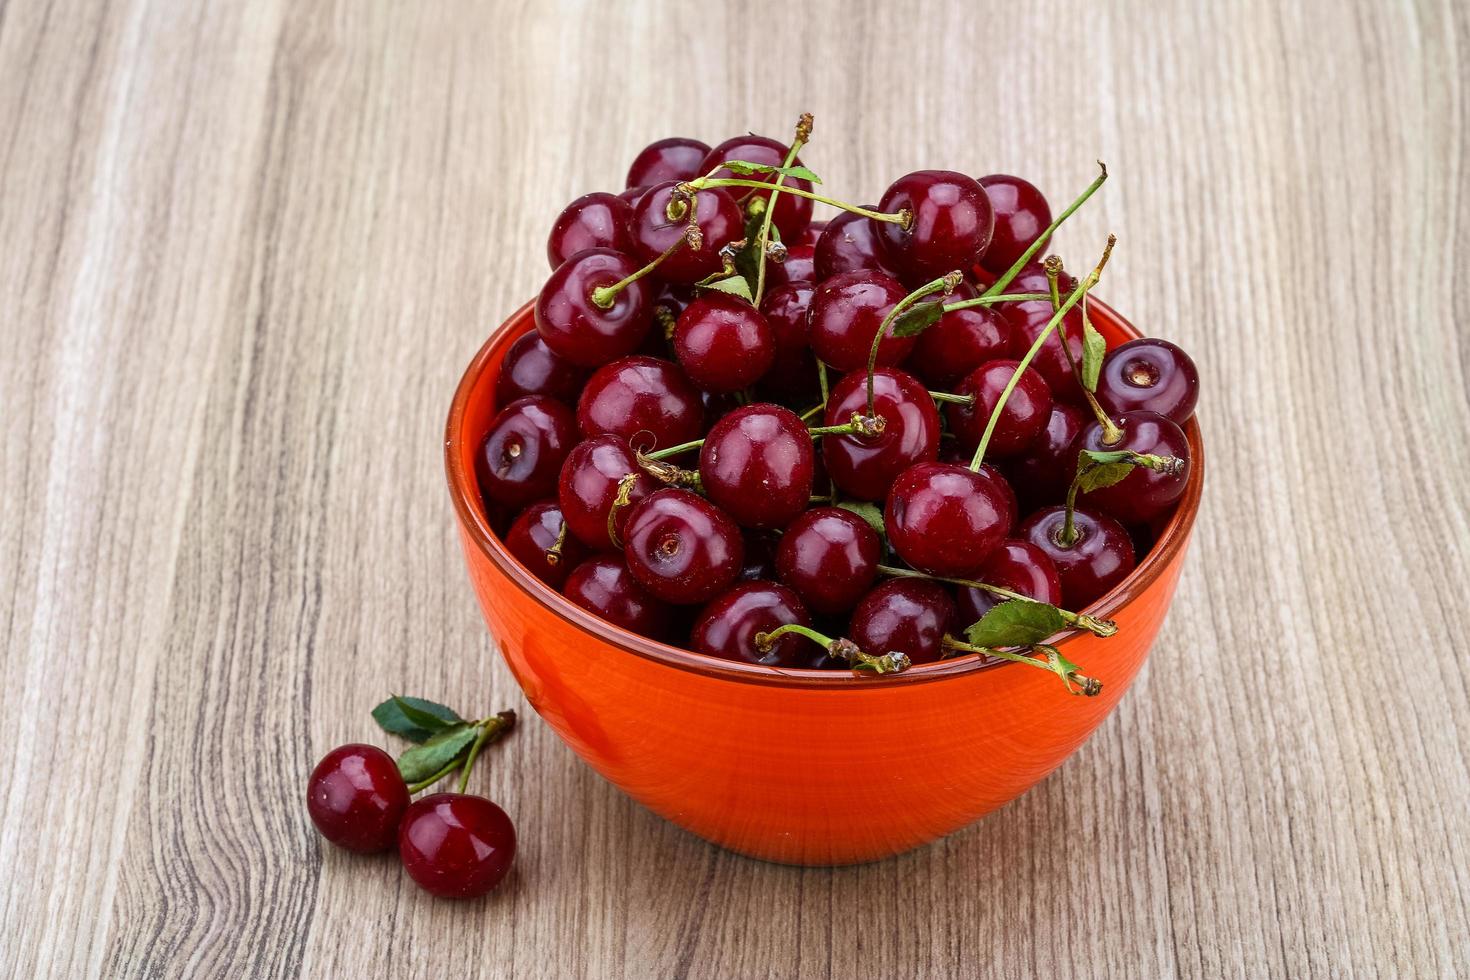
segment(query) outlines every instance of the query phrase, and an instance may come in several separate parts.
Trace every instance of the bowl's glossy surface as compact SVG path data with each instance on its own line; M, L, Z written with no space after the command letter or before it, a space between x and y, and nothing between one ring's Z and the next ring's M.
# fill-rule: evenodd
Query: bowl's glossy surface
M575 606L526 571L506 550L488 525L474 478L473 454L494 413L495 376L510 342L534 327L529 303L494 332L464 374L450 410L446 440L446 469L470 576L491 633L531 704L565 741L602 775L647 807L714 843L763 859L811 866L863 862L902 852L956 830L1026 791L1077 749L1116 705L1144 661L1172 597L1200 499L1204 463L1197 422L1186 426L1195 458L1185 495L1140 567L1089 611L1117 621L1120 633L1105 640L1082 634L1062 641L1064 654L1105 685L1095 699L1069 696L1055 675L1021 665L960 659L916 667L900 675L861 678L846 672L791 670L729 662L658 643L620 629ZM1112 346L1140 335L1101 302L1091 303L1096 325Z

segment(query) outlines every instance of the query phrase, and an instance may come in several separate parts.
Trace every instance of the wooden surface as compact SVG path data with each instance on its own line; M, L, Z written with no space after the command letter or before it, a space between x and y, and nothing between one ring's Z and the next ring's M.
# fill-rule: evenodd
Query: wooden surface
M1470 289L1470 9L1453 1L959 4L905 14L903 3L683 4L0 0L0 692L0 975L512 977L1434 976L1470 972L1470 653L1464 613L1470 576ZM1106 160L1115 178L1058 240L1073 266L1091 259L1109 229L1121 240L1100 292L1146 330L1181 342L1201 364L1211 483L1180 593L1146 672L1096 738L1035 791L979 825L899 860L837 871L772 867L721 852L647 814L594 776L530 714L483 627L462 569L440 463L442 423L455 380L488 329L539 288L550 217L575 193L619 186L628 160L649 139L685 133L712 141L751 128L782 137L803 108L818 118L808 159L836 194L870 200L897 174L924 166L1025 173L1064 201ZM367 709L391 689L473 708L521 707L528 721L475 782L512 812L523 838L515 878L491 901L462 906L429 899L389 859L356 859L319 845L301 805L306 773L329 746L375 736Z

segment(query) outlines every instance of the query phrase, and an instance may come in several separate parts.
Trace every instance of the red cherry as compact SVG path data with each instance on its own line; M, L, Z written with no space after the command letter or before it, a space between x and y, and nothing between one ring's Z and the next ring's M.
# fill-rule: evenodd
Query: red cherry
M399 823L409 805L409 792L393 758L378 747L364 744L348 744L332 750L317 765L308 781L307 804L309 816L322 836L335 845L360 853L371 853L390 849L397 838Z
M686 181L704 175L699 166L711 148L700 140L676 137L655 141L643 149L634 159L629 169L625 186L629 188L642 187L668 181Z
M475 459L475 468L481 492L488 499L509 507L518 508L555 493L557 477L564 459L576 440L576 424L570 409L555 400L542 396L528 396L512 402L500 411L493 420Z
M1069 544L1062 541L1065 518L1065 506L1054 506L1037 511L1021 525L1017 536L1036 546L1052 560L1060 580L1064 604L1069 608L1081 611L1109 591L1135 568L1134 549L1127 531L1112 518L1078 508L1074 512L1077 538Z
M1008 462L1011 483L1032 510L1037 506L1062 501L1075 474L1077 459L1071 448L1077 436L1087 423L1088 417L1080 408L1054 402L1043 430L1021 455Z
M632 282L616 294L609 309L600 308L592 299L595 289L610 287L635 272L641 265L628 255L605 248L593 248L573 255L553 272L539 293L535 309L535 324L542 339L554 353L576 365L589 368L635 351L648 333L652 316L652 288L645 279Z
M883 583L863 597L854 611L848 635L862 650L877 657L889 652L905 653L914 664L929 663L941 658L943 637L954 627L955 605L946 588L937 582L908 578L897 578Z
M775 361L762 379L762 388L779 397L795 399L817 392L819 388L815 362L807 342L808 311L815 288L808 282L792 282L768 291L762 303L761 311L772 331Z
M1145 523L1164 513L1183 493L1187 483L1191 451L1187 438L1180 427L1165 416L1153 412L1133 411L1118 416L1113 420L1122 431L1122 440L1111 444L1105 442L1101 423L1095 421L1085 426L1073 443L1072 454L1074 458L1083 450L1130 450L1136 453L1175 457L1184 460L1184 466L1176 473L1163 473L1138 465L1121 482L1086 493L1086 501L1088 508L1105 513L1125 523Z
M994 551L975 575L975 580L1008 589L1026 597L1054 605L1062 605L1062 590L1056 567L1046 553L1033 544L1017 539L1007 539ZM965 626L975 623L995 605L1006 600L982 589L964 587L957 589L956 599L960 623Z
M881 538L865 520L849 510L833 507L820 507L806 511L793 521L782 537L776 553L776 567L781 580L796 590L810 608L820 614L839 614L851 609L873 584L882 552Z
M873 341L885 318L908 292L900 282L880 272L863 270L833 276L817 285L811 302L808 331L809 343L820 359L840 371L851 371L866 367ZM878 365L893 365L903 362L917 342L911 337L902 338L889 335L879 344Z
M1054 330L1028 366L1045 380L1054 399L1085 406L1085 398L1068 361L1062 345L1060 328L1067 330L1067 343L1075 363L1081 365L1083 329L1080 304L1066 312L1059 328ZM1049 300L1002 304L1001 310L1012 331L1011 356L1019 360L1025 355L1052 318L1054 311ZM1018 291L1013 286L1006 291Z
M1001 411L987 448L989 457L1013 456L1024 452L1044 429L1050 414L1052 401L1049 387L1040 375L1028 368L1023 372ZM974 396L974 406L951 403L945 405L945 416L960 445L972 451L977 447L994 409L1019 364L1011 359L986 362L969 374L955 389L954 394Z
M586 437L609 433L617 434L645 451L668 447L699 438L703 430L703 408L699 393L674 363L651 357L635 356L615 361L596 371L586 384L577 407L577 422Z
M562 586L570 570L587 556L587 549L575 536L565 535L558 548L558 538L562 537L563 515L556 501L541 501L526 508L512 525L504 540L507 550L530 571L544 582L557 589Z
M516 834L511 820L499 806L482 797L441 792L419 799L408 808L399 830L399 852L406 872L421 888L438 897L454 899L478 898L495 888L510 870L516 851Z
M768 294L770 289L793 282L814 282L814 246L797 244L788 246L787 257L784 262L767 262L766 271L766 287Z
M719 189L698 191L695 197L696 219L701 235L700 249L685 243L658 266L657 275L666 282L694 283L720 271L723 265L718 253L726 244L742 237L744 232L742 211L731 196ZM670 220L666 211L678 181L668 181L651 187L634 206L630 227L634 251L645 263L653 261L686 234L687 216Z
M797 594L786 586L766 581L740 583L712 600L701 612L692 631L692 646L698 652L730 660L786 667L801 666L806 657L810 641L794 635L780 636L770 652L762 653L755 647L755 635L785 625L811 626L810 617Z
M786 408L771 404L761 403L739 408L725 415L711 429L701 446L699 469L702 486L712 501L743 526L755 528L783 528L807 507L813 489L814 455L810 433L797 415Z
M572 201L560 214L554 223L548 239L547 252L550 267L554 270L574 254L589 248L608 248L625 253L631 251L631 241L627 228L633 211L629 203L615 195L601 191L584 195Z
M616 532L621 536L630 506L660 487L659 483L641 471L627 442L620 436L608 434L588 439L576 445L567 456L559 476L558 497L561 511L571 534L592 549L605 549L614 545L608 530L608 518L617 497L619 484L628 474L639 474L630 489L628 505L620 509L614 519Z
M702 603L728 588L738 577L743 561L743 541L738 526L712 503L689 491L670 488L653 493L631 509L626 528L625 560L635 579L657 598L677 604Z
M1114 415L1136 410L1147 410L1164 415L1181 426L1192 416L1198 397L1199 379L1197 369L1188 354L1174 344L1154 338L1144 338L1127 342L1108 353L1101 368L1096 395L1099 402L1108 413Z
M986 472L974 472L962 466L934 462L917 464L904 471L894 483L884 511L891 546L910 566L930 574L970 579L1009 532L1010 509L1005 494L994 484L1000 479Z
M994 212L994 227L990 243L981 259L984 268L998 275L1006 271L1051 224L1052 214L1046 199L1035 186L1021 178L1002 174L980 177L979 182L984 189Z
M907 208L913 215L912 224L907 229L894 222L881 222L877 233L890 262L899 269L905 282L915 287L954 270L968 271L975 266L991 240L994 214L984 188L972 178L954 171L926 170L907 174L891 184L880 200L878 210L891 214Z
M955 384L986 362L1009 356L1011 345L1011 327L1000 314L984 307L973 307L946 313L920 335L907 366L923 381L935 390L952 391ZM952 298L946 302L958 301Z
M828 225L828 221L814 221L810 222L800 238L793 243L787 243L807 246L815 246L818 240Z
M913 464L937 459L940 428L939 415L926 388L911 375L893 368L878 368L874 373L875 411L884 421L884 429L878 436L829 435L822 438L823 457L828 474L842 492L859 500L882 501L899 474ZM854 413L867 414L867 377L864 371L855 371L842 378L832 387L824 421L825 426L847 424Z
M530 332L517 339L509 349L502 364L496 383L496 403L503 406L518 398L530 395L545 395L569 405L573 405L588 376L588 372L554 353L536 332Z
M674 612L670 606L650 594L634 579L620 556L605 554L589 558L571 571L563 588L563 594L573 603L622 628L652 639L663 641L673 636Z
M771 368L775 354L773 333L764 316L747 302L731 295L716 292L707 294L693 301L679 316L674 335L674 347L679 362L690 379L700 388L714 392L733 392L750 386Z
M712 149L699 166L701 174L708 173L723 161L736 160L771 166L782 166L789 148L773 139L752 135L745 135L726 140ZM790 194L782 194L777 197L773 219L783 241L797 241L811 220L813 201ZM782 185L806 191L811 191L812 183L805 179L787 178ZM774 184L775 174L755 175L745 178ZM715 176L721 179L736 176L728 168L721 168ZM729 188L738 198L748 197L746 188ZM761 196L769 200L770 193L762 191L751 191L749 197ZM794 162L800 164L799 157Z
M862 215L851 212L843 212L829 222L817 240L813 260L813 269L817 282L842 273L865 270L880 271L896 280L898 272L890 265L879 241L878 223ZM876 205L869 205L866 210L876 210Z

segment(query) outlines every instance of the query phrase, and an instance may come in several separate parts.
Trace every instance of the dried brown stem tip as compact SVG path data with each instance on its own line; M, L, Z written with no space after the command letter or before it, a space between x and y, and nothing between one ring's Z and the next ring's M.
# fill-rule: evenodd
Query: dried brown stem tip
M810 112L804 112L800 116L796 125L795 136L796 141L802 143L809 142L813 131L814 117Z
M867 416L855 411L849 419L855 434L872 438L880 435L886 430L886 421L882 415Z

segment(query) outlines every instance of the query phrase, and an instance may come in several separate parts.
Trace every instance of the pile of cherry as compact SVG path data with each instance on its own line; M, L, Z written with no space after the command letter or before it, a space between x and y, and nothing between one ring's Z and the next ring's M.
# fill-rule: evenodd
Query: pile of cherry
M871 207L846 204L812 190L821 180L796 157L811 135L806 115L790 145L759 136L738 136L711 148L694 139L662 139L637 154L622 193L589 193L571 202L554 221L547 248L552 272L535 302L535 329L510 346L497 381L497 411L477 456L477 477L491 524L523 566L579 606L635 633L721 658L784 667L834 667L885 673L962 654L1018 660L1058 673L1074 694L1100 689L1045 640L1070 629L1110 635L1114 625L1079 613L1128 575L1185 488L1191 449L1181 427L1194 411L1199 379L1189 356L1168 342L1144 338L1109 349L1091 323L1086 297L1112 249L1080 280L1038 254L1056 227L1103 183L1104 173L1056 220L1039 190L1019 177L926 170L899 177ZM840 209L829 222L812 221L815 202Z

